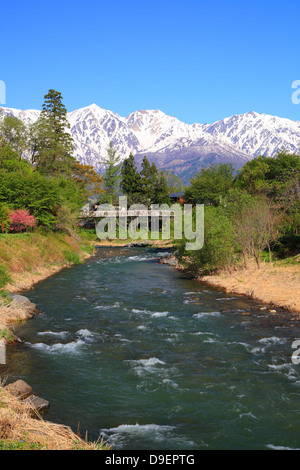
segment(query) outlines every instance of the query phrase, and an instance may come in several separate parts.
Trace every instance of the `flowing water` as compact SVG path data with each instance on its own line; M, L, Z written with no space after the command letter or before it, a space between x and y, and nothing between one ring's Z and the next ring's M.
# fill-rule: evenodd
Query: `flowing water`
M157 257L164 255L150 249L114 248L99 248L96 255L84 264L62 272L43 282L25 294L38 305L42 313L31 321L19 326L16 332L26 343L9 348L7 366L4 373L9 375L9 381L21 378L29 383L39 395L49 400L52 405L46 419L70 425L76 431L79 425L82 435L88 429L90 438L96 439L100 435L114 444L114 449L188 450L203 449L251 449L300 448L300 365L292 365L292 342L300 336L299 324L283 312L276 315L260 309L264 305L246 298L230 295L197 282L168 266L157 263Z

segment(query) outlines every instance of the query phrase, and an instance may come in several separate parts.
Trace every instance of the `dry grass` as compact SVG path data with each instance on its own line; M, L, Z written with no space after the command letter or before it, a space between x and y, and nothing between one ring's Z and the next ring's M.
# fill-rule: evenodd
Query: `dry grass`
M247 269L241 269L232 273L220 273L219 275L201 276L199 280L220 288L224 289L228 292L233 293L247 295L255 299L274 306L285 308L291 312L300 313L300 265L293 265L263 262L260 270L257 269L255 261L249 261L249 265Z
M92 243L95 245L93 246L114 247L124 247L129 244L134 243L136 244L141 243L146 243L150 246L148 247L161 248L173 248L174 244L172 240L134 240L133 239L121 240L117 239L113 240L106 239L108 240L100 240L100 239Z
M4 441L7 447L12 448L18 443L25 443L26 449L51 450L107 450L108 448L101 442L87 442L73 432L69 427L45 421L37 411L27 402L21 401L13 396L3 388L3 383L0 386L0 441Z
M20 305L14 300L8 304L5 304L3 300L0 299L0 330L6 327L11 324L15 323L19 321L24 321L32 317L25 308L20 307Z
M16 339L13 333L10 328L10 326L18 322L27 320L33 316L27 311L27 310L23 308L14 300L9 303L5 303L1 297L0 299L0 339L7 343L14 341Z

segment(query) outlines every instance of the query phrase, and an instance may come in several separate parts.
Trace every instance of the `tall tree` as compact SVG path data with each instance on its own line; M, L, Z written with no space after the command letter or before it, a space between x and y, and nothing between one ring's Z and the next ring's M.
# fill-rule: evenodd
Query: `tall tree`
M160 172L159 177L158 177L155 189L155 193L153 202L156 204L166 204L170 203L169 193L169 189L163 172Z
M40 173L47 175L62 175L71 176L76 161L72 155L74 149L73 140L69 131L70 127L67 117L67 111L62 101L62 96L60 92L50 89L48 93L44 98L43 110L37 122L31 127L31 149L33 161Z
M121 170L121 177L120 188L126 195L131 196L135 195L140 192L140 188L141 178L138 172L135 162L133 154L130 154L130 156L124 160Z
M141 178L140 191L144 198L144 203L148 205L155 201L155 195L159 180L159 174L155 163L150 164L146 156L142 160L142 168L140 174Z
M117 155L117 151L114 147L111 141L107 150L107 155L104 162L106 169L104 176L104 188L107 194L107 198L110 203L112 203L116 197L116 193L120 176L119 174L120 170L120 166L119 161L120 157Z
M14 151L18 153L20 161L27 147L28 143L28 134L27 129L24 123L19 119L13 116L7 115L1 123L0 128L0 134L5 141Z

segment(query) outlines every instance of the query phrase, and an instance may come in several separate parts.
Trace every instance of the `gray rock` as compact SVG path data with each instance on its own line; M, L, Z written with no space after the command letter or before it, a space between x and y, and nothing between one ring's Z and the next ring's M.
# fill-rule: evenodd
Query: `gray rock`
M165 264L176 267L177 266L177 262L176 258L172 255L168 255L160 259L159 262L161 264Z
M12 395L22 400L28 398L33 392L32 388L25 382L22 380L17 380L17 381L5 387L5 389L9 391Z
M50 403L46 400L34 395L30 395L26 400L33 408L39 412L44 412L48 410L50 406Z
M38 310L36 304L32 303L27 297L20 295L16 294L12 294L12 297L20 306L21 307L27 310L29 313L34 314L38 312Z

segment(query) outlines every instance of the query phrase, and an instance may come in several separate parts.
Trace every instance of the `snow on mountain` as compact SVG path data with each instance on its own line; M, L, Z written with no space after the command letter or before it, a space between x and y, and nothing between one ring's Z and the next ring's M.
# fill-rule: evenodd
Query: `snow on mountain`
M71 127L71 133L73 137L75 145L75 155L76 159L85 164L93 165L96 169L101 169L101 162L103 162L106 156L106 150L112 141L120 156L120 160L126 158L132 151L134 154L139 146L139 142L137 138L128 126L125 119L113 112L104 110L96 105L91 106L71 112L68 116Z
M226 138L230 140L232 144L253 158L259 155L271 156L275 156L276 153L284 148L290 152L299 152L300 148L300 123L287 119L254 112L250 112L242 115L236 115L212 124L207 124L203 126L205 131L218 138Z
M106 150L111 141L116 148L122 162L131 152L137 156L138 164L144 154L156 163L158 167L172 169L178 174L190 176L202 166L214 162L232 162L236 168L240 168L249 160L258 155L274 156L278 151L284 148L291 152L300 153L300 123L286 119L253 112L233 116L211 124L186 124L171 116L167 115L159 110L142 110L134 112L124 118L111 111L102 109L94 103L93 105L71 112L68 116L75 145L75 158L83 163L92 165L98 170L103 169L103 162L106 156ZM28 123L34 122L39 117L40 111L34 110L22 110L3 108L4 113L13 115Z
M4 107L0 108L4 113L6 115L10 115L16 117L21 120L27 124L30 124L34 122L39 118L40 112L41 111L35 110L30 110L32 109L26 110L22 110L7 108L2 108Z

